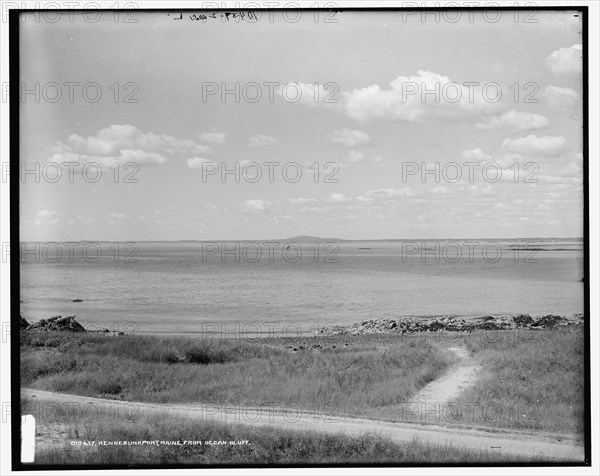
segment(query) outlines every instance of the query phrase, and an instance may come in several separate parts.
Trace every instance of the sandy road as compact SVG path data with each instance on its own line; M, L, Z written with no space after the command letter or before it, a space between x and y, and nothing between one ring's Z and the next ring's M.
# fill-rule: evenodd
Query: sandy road
M292 417L279 409L265 413L263 409L248 407L236 407L239 416L245 414L247 418L236 421L242 424L291 430L314 431L352 435L374 433L388 437L397 442L409 442L415 440L435 444L445 444L472 449L485 449L509 454L568 462L581 462L584 457L584 445L573 436L502 430L493 430L481 428L451 427L405 423L340 416L330 416L326 418L316 418L314 414L305 412L295 413ZM144 414L162 414L204 421L233 423L235 416L214 405L190 404L158 404L138 402L126 402L30 389L22 389L22 397L34 400L39 407L57 405L71 408L75 405L91 405L97 408L114 409L116 405L134 407L137 415Z

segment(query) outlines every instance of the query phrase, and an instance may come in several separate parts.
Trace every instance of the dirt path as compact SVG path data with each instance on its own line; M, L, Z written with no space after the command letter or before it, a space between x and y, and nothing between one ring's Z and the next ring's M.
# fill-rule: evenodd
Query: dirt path
M419 404L423 407L429 409L434 408L439 405L454 401L464 389L474 384L482 367L471 362L467 348L461 347L451 347L448 350L454 353L460 360L453 366L441 377L431 382L414 395L411 401Z
M395 422L338 416L316 417L314 413L296 413L290 414L277 409L267 412L263 409L240 407L235 407L235 413L225 412L223 408L212 405L192 404L156 404L136 402L123 402L30 389L22 389L22 397L33 399L37 404L36 409L58 404L68 408L74 405L91 405L113 411L116 405L125 405L134 406L137 412L156 413L205 421L237 423L293 430L306 430L353 435L376 433L398 442L410 442L416 439L420 441L435 444L448 444L453 446L474 449L484 449L510 454L569 462L582 461L584 457L583 444L573 436L558 435L478 428L449 427ZM235 420L240 415L246 417Z

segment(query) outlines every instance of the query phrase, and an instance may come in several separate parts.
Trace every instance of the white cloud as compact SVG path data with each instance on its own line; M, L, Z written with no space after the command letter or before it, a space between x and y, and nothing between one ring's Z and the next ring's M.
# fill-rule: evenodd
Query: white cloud
M473 149L463 150L461 154L463 158L470 160L487 160L491 157L487 155L486 155L481 148L477 148Z
M542 115L511 110L499 116L492 117L484 122L475 123L476 128L481 129L502 129L525 130L534 130L543 129L549 126L549 120Z
M581 74L582 70L582 44L576 44L567 48L561 48L558 50L552 52L544 61L544 63L549 70L558 77Z
M286 201L295 205L303 205L307 203L313 203L317 201L317 200L313 198L309 198L300 197L296 198L290 198L286 199Z
M365 159L365 154L361 152L352 150L350 151L349 151L346 157L346 161L354 163L361 162Z
M227 138L227 134L216 130L212 128L211 130L200 133L199 137L201 141L206 142L217 144L222 144L226 142Z
M301 82L289 82L278 87L276 91L287 103L299 103L310 106L320 106L329 104L334 105L337 101L336 92L332 85L326 89L323 84L317 83L308 84Z
M352 147L358 147L370 144L371 140L369 135L363 131L359 130L351 130L347 128L335 130L330 134L330 139L332 143Z
M561 176L541 175L537 175L533 178L536 179L541 183L546 184L559 184L580 185L582 182L582 177L567 177Z
M109 216L110 216L110 220L108 222L109 225L119 225L124 223L125 215L126 214L114 213L110 213Z
M544 89L544 97L549 107L554 110L565 112L571 112L577 107L580 102L578 93L570 88L564 87L560 87L549 85Z
M59 222L59 218L60 214L53 210L41 210L37 212L37 218L33 221L35 225L48 224L56 224Z
M117 163L135 162L139 165L159 165L167 162L166 155L188 157L196 154L210 152L211 148L186 139L181 139L168 135L160 135L149 132L144 132L131 125L114 125L99 131L95 136L82 137L76 134L69 135L65 144L58 140L52 150L51 161L60 163L72 161L84 164L93 162L103 167L109 167Z
M420 122L442 120L471 120L480 115L495 113L499 107L499 103L488 100L496 94L493 90L487 91L488 101L482 91L470 91L468 87L452 81L448 77L432 72L419 70L416 75L408 76L400 76L389 83L390 89L383 89L377 84L341 93L342 101L340 106L350 118L363 122L378 118L393 121Z
M498 164L503 170L507 170L508 175L506 176L511 176L514 172L509 169L509 167L514 166L515 163L519 163L521 168L525 162L522 156L516 153L505 153L507 154L502 154L495 156L493 162ZM491 170L490 173L494 173Z
M271 145L277 143L277 140L273 137L269 135L263 134L252 135L249 139L249 146L251 147L266 146Z
M350 199L346 196L344 194L332 192L330 195L327 199L327 201L335 203L344 203L350 201Z
M436 186L431 189L430 192L434 194L440 194L445 195L450 193L450 189L444 186Z
M201 168L203 163L208 162L208 160L204 158L198 157L195 157L187 159L187 166L192 169Z
M363 196L369 199L394 199L402 197L413 197L419 195L420 193L407 187L401 189L385 188L376 189L365 192Z
M59 214L56 211L52 210L42 210L38 211L37 216L39 218L46 219L50 219L57 218Z
M542 156L547 156L558 155L564 150L566 142L563 136L543 136L539 137L535 135L530 135L526 137L515 139L508 138L503 141L502 146L503 150L510 152L514 152L525 155Z
M255 212L262 212L266 211L272 207L272 203L261 198L257 199L249 199L243 202L241 205L242 210L246 211Z
M351 150L346 154L345 159L346 161L352 163L368 162L372 162L376 163L379 162L383 162L382 158L378 156L369 156L359 151ZM343 162L340 166L344 166Z

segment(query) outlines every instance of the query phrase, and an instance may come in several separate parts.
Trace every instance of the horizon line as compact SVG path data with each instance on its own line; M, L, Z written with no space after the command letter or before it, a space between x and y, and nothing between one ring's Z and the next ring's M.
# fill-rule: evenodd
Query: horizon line
M34 242L47 243L97 242L160 242L167 243L190 242L216 242L265 241L269 242L300 240L316 240L329 241L352 242L379 241L454 241L477 240L495 240L499 241L520 240L532 239L545 240L571 240L584 241L586 237L566 236L568 237L550 236L546 237L542 236L497 237L487 238L483 237L437 238L426 237L416 238L364 238L360 239L346 238L323 237L308 235L298 235L287 238L269 239L264 238L230 239L136 239L124 239L118 240L104 239L96 240L92 239L66 240L20 240L19 243L34 243Z

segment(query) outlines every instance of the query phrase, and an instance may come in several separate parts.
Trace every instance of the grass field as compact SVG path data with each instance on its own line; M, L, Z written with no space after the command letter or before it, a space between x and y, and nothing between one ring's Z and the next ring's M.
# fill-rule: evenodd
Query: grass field
M202 402L252 404L272 403L283 406L294 405L304 409L323 409L335 413L369 415L375 409L397 404L408 399L420 388L443 373L455 360L453 354L431 343L399 342L381 346L367 340L364 345L342 346L296 352L263 344L239 341L133 336L110 337L98 334L46 333L25 333L21 337L21 381L24 386L66 393L123 400L164 403Z
M472 337L464 339L466 346L483 367L482 374L475 386L464 391L456 403L464 405L471 402L480 402L479 408L483 411L477 411L456 420L475 424L498 427L579 433L583 431L584 413L584 381L585 371L584 348L584 335L581 327L564 329L549 329L516 339L511 335L511 331L504 331L489 335L485 338Z
M193 339L175 337L129 336L111 337L98 334L46 333L23 332L21 336L21 380L23 386L59 392L130 401L166 403L228 403L252 406L269 405L319 411L324 413L360 416L397 421L408 421L397 408L415 396L424 385L443 374L457 359L447 348L451 346L465 346L482 369L474 385L465 389L445 413L442 423L579 434L583 430L584 412L584 339L581 327L574 328L537 331L515 337L514 331L481 332L469 334L416 336L409 338L393 335L371 335L327 341L317 338L303 342L307 348L297 352L290 351L291 341L270 339L260 341ZM311 343L324 344L321 348L312 348Z

